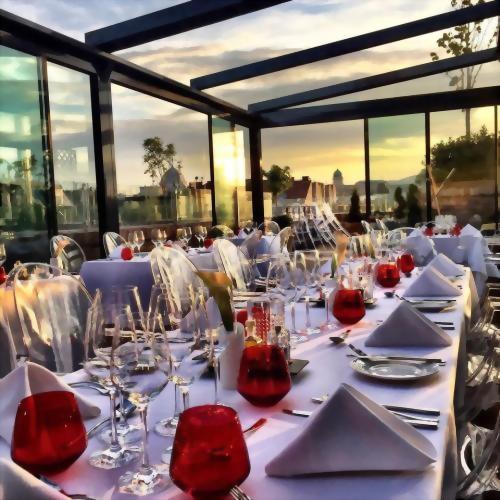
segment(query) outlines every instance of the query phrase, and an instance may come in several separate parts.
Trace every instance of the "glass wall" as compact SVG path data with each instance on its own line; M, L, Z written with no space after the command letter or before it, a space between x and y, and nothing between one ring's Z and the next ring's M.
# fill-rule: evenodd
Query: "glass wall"
M10 267L16 260L31 261L47 261L49 248L47 228L48 196L48 183L47 166L42 135L43 128L41 114L40 79L40 61L35 57L0 45L0 238L6 243L7 255L7 266Z
M425 118L423 114L415 114L369 119L369 143L371 210L374 217L383 217L395 225L412 227L417 223L425 221L426 217L425 136Z
M249 132L247 128L230 122L226 120L214 117L212 121L212 130L215 196L215 204L217 223L233 227L237 226L247 220L253 220L250 164L249 149Z
M433 214L455 214L462 225L470 223L479 228L484 224L495 223L495 190L496 168L495 163L494 106L467 110L458 110L430 113L432 200Z
M353 222L359 222L362 213L366 212L365 184L365 165L363 120L319 124L262 130L262 149L265 191L272 195L272 204L265 204L265 213L267 217L280 215L301 205L309 205L328 203L336 213L341 214L343 219ZM351 202L356 193L359 198L359 211L356 202Z
M75 239L81 244L88 257L97 257L99 248L98 233L98 214L96 196L96 182L92 122L90 83L88 75L49 63L47 65L54 173L58 232L62 234L66 234Z
M211 196L212 190L210 178L207 116L117 85L112 85L115 153L120 225L121 231L125 234L132 228L149 229L156 226L199 224L210 225L212 221Z

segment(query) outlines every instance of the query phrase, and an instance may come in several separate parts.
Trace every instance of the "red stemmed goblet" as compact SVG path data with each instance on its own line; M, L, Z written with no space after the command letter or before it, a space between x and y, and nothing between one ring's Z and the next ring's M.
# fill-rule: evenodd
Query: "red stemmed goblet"
M281 400L289 391L291 387L291 380L287 361L284 352L279 346L273 345L253 345L245 348L242 355L239 372L237 386L238 392L253 405L266 407L272 406Z
M339 289L335 294L333 306L333 315L340 323L347 324L354 324L361 320L366 314L362 290L356 289Z
M414 260L412 254L408 253L404 253L399 257L398 262L400 270L405 274L410 273L414 270L415 266L414 264Z
M396 263L387 263L383 264L379 264L377 267L377 281L382 287L387 288L393 288L399 283L400 279L400 275L398 267Z
M13 461L34 475L58 473L68 468L85 451L87 444L86 432L74 394L67 391L52 391L32 395L21 400L17 410L12 439L11 450L11 456Z
M204 405L190 408L184 411L180 416L175 436L170 464L170 473L172 481L182 490L194 497L203 497L216 498L226 495L234 486L242 483L250 473L250 463L247 449L238 416L232 408L220 405Z

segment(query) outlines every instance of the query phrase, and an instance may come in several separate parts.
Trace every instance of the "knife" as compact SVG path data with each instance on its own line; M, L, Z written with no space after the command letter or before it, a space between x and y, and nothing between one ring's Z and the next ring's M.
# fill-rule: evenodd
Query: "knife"
M311 411L302 410L298 410L282 409L282 412L291 415L303 417L307 417L311 416L313 412Z
M356 359L359 359L371 361L378 361L391 360L398 361L396 360L403 361L411 361L433 363L444 363L443 359L437 358L414 357L408 356L379 356L374 355L370 356L357 356Z

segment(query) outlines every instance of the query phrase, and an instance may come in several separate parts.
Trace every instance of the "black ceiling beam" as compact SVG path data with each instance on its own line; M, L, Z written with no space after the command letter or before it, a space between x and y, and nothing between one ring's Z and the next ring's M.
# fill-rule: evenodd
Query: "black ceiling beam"
M277 98L250 104L248 108L250 112L266 112L336 97L411 80L450 71L494 61L499 57L497 47L459 56L413 66L372 76L301 92Z
M105 51L112 52L143 44L155 40L174 35L229 19L289 1L290 0L259 0L255 1L241 0L193 0L180 4L89 32L85 34L85 41L90 44Z
M188 86L149 70L145 69L122 58L99 50L79 41L0 9L0 43L16 49L38 55L43 55L50 61L76 70L91 73L100 73L103 68L110 74L112 81L133 89L177 104L202 113L227 116L242 124L251 124L256 121L247 111L223 100L193 89Z
M261 127L266 128L321 123L379 117L458 109L495 105L500 103L500 85L482 88L441 92L391 98L316 106L288 109L261 114Z
M500 14L500 4L499 0L494 0L482 4L441 14L342 40L276 57L203 76L191 80L191 86L201 90L267 74L351 53L421 35L467 23L480 20Z

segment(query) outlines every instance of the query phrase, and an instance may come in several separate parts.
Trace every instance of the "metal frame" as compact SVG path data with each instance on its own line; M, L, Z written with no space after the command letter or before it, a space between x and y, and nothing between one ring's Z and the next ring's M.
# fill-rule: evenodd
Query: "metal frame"
M456 10L391 27L331 43L240 66L192 79L191 86L201 90L239 81L339 56L425 34L498 15L500 11L500 4L494 0L488 2L463 9Z
M125 49L165 37L174 35L267 8L290 0L261 0L257 1L239 0L192 0L183 3L92 31L85 33L85 41L89 44L109 52Z

